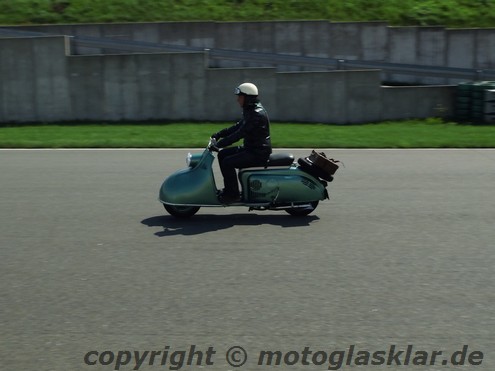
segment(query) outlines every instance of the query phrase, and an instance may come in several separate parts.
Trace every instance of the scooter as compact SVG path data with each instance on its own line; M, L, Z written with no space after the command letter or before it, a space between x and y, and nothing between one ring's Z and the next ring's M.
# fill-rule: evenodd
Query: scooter
M272 153L264 167L240 169L238 175L241 186L241 201L222 205L218 197L219 193L215 181L212 166L218 150L215 139L211 137L208 145L201 154L188 154L186 160L187 168L175 172L166 178L161 186L159 193L159 199L168 213L175 217L184 218L193 216L202 207L214 207L245 206L252 210L282 210L293 216L306 216L315 210L321 200L328 199L327 181L309 173L296 163L292 154L282 153ZM327 178L328 182L334 178Z

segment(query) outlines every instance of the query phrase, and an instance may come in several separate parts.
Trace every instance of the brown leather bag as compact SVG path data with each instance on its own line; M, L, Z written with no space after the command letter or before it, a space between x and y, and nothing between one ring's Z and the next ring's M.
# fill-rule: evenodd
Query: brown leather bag
M313 163L313 165L319 168L327 173L327 174L332 175L336 172L339 167L337 163L341 162L330 158L327 158L324 152L317 152L313 150L310 156L307 157L308 160Z

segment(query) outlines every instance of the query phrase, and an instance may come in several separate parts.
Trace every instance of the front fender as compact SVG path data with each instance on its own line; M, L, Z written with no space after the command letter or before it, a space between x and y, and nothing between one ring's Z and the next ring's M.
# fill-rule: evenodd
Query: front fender
M159 201L166 204L179 205L218 205L217 190L213 176L211 165L214 157L209 153L210 159L206 153L196 166L183 169L176 171L165 179L160 188L159 195Z

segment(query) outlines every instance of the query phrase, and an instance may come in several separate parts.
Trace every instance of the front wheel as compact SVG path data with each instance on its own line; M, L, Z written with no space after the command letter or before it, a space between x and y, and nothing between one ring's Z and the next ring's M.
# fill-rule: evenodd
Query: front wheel
M315 210L318 205L319 201L315 201L310 203L304 207L296 207L284 210L292 216L301 217L309 215L309 214Z
M199 206L177 206L175 205L163 204L167 212L171 215L175 217L182 218L188 218L193 216L200 208Z

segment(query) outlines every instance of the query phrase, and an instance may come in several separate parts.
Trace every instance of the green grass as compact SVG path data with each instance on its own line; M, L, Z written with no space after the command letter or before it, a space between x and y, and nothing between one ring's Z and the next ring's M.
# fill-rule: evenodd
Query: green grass
M271 130L273 146L280 148L414 148L495 148L495 126L483 125L467 125L443 122L439 119L419 120L358 125L343 125L272 123ZM47 125L0 127L0 148L179 148L204 147L212 133L230 125L226 123L171 123L167 124L98 124L84 125Z
M5 0L0 2L0 24L35 24L119 22L182 21L204 20L225 21L294 20L307 20L324 19L334 21L386 21L393 25L441 25L449 27L495 27L495 0L277 0L94 0Z

